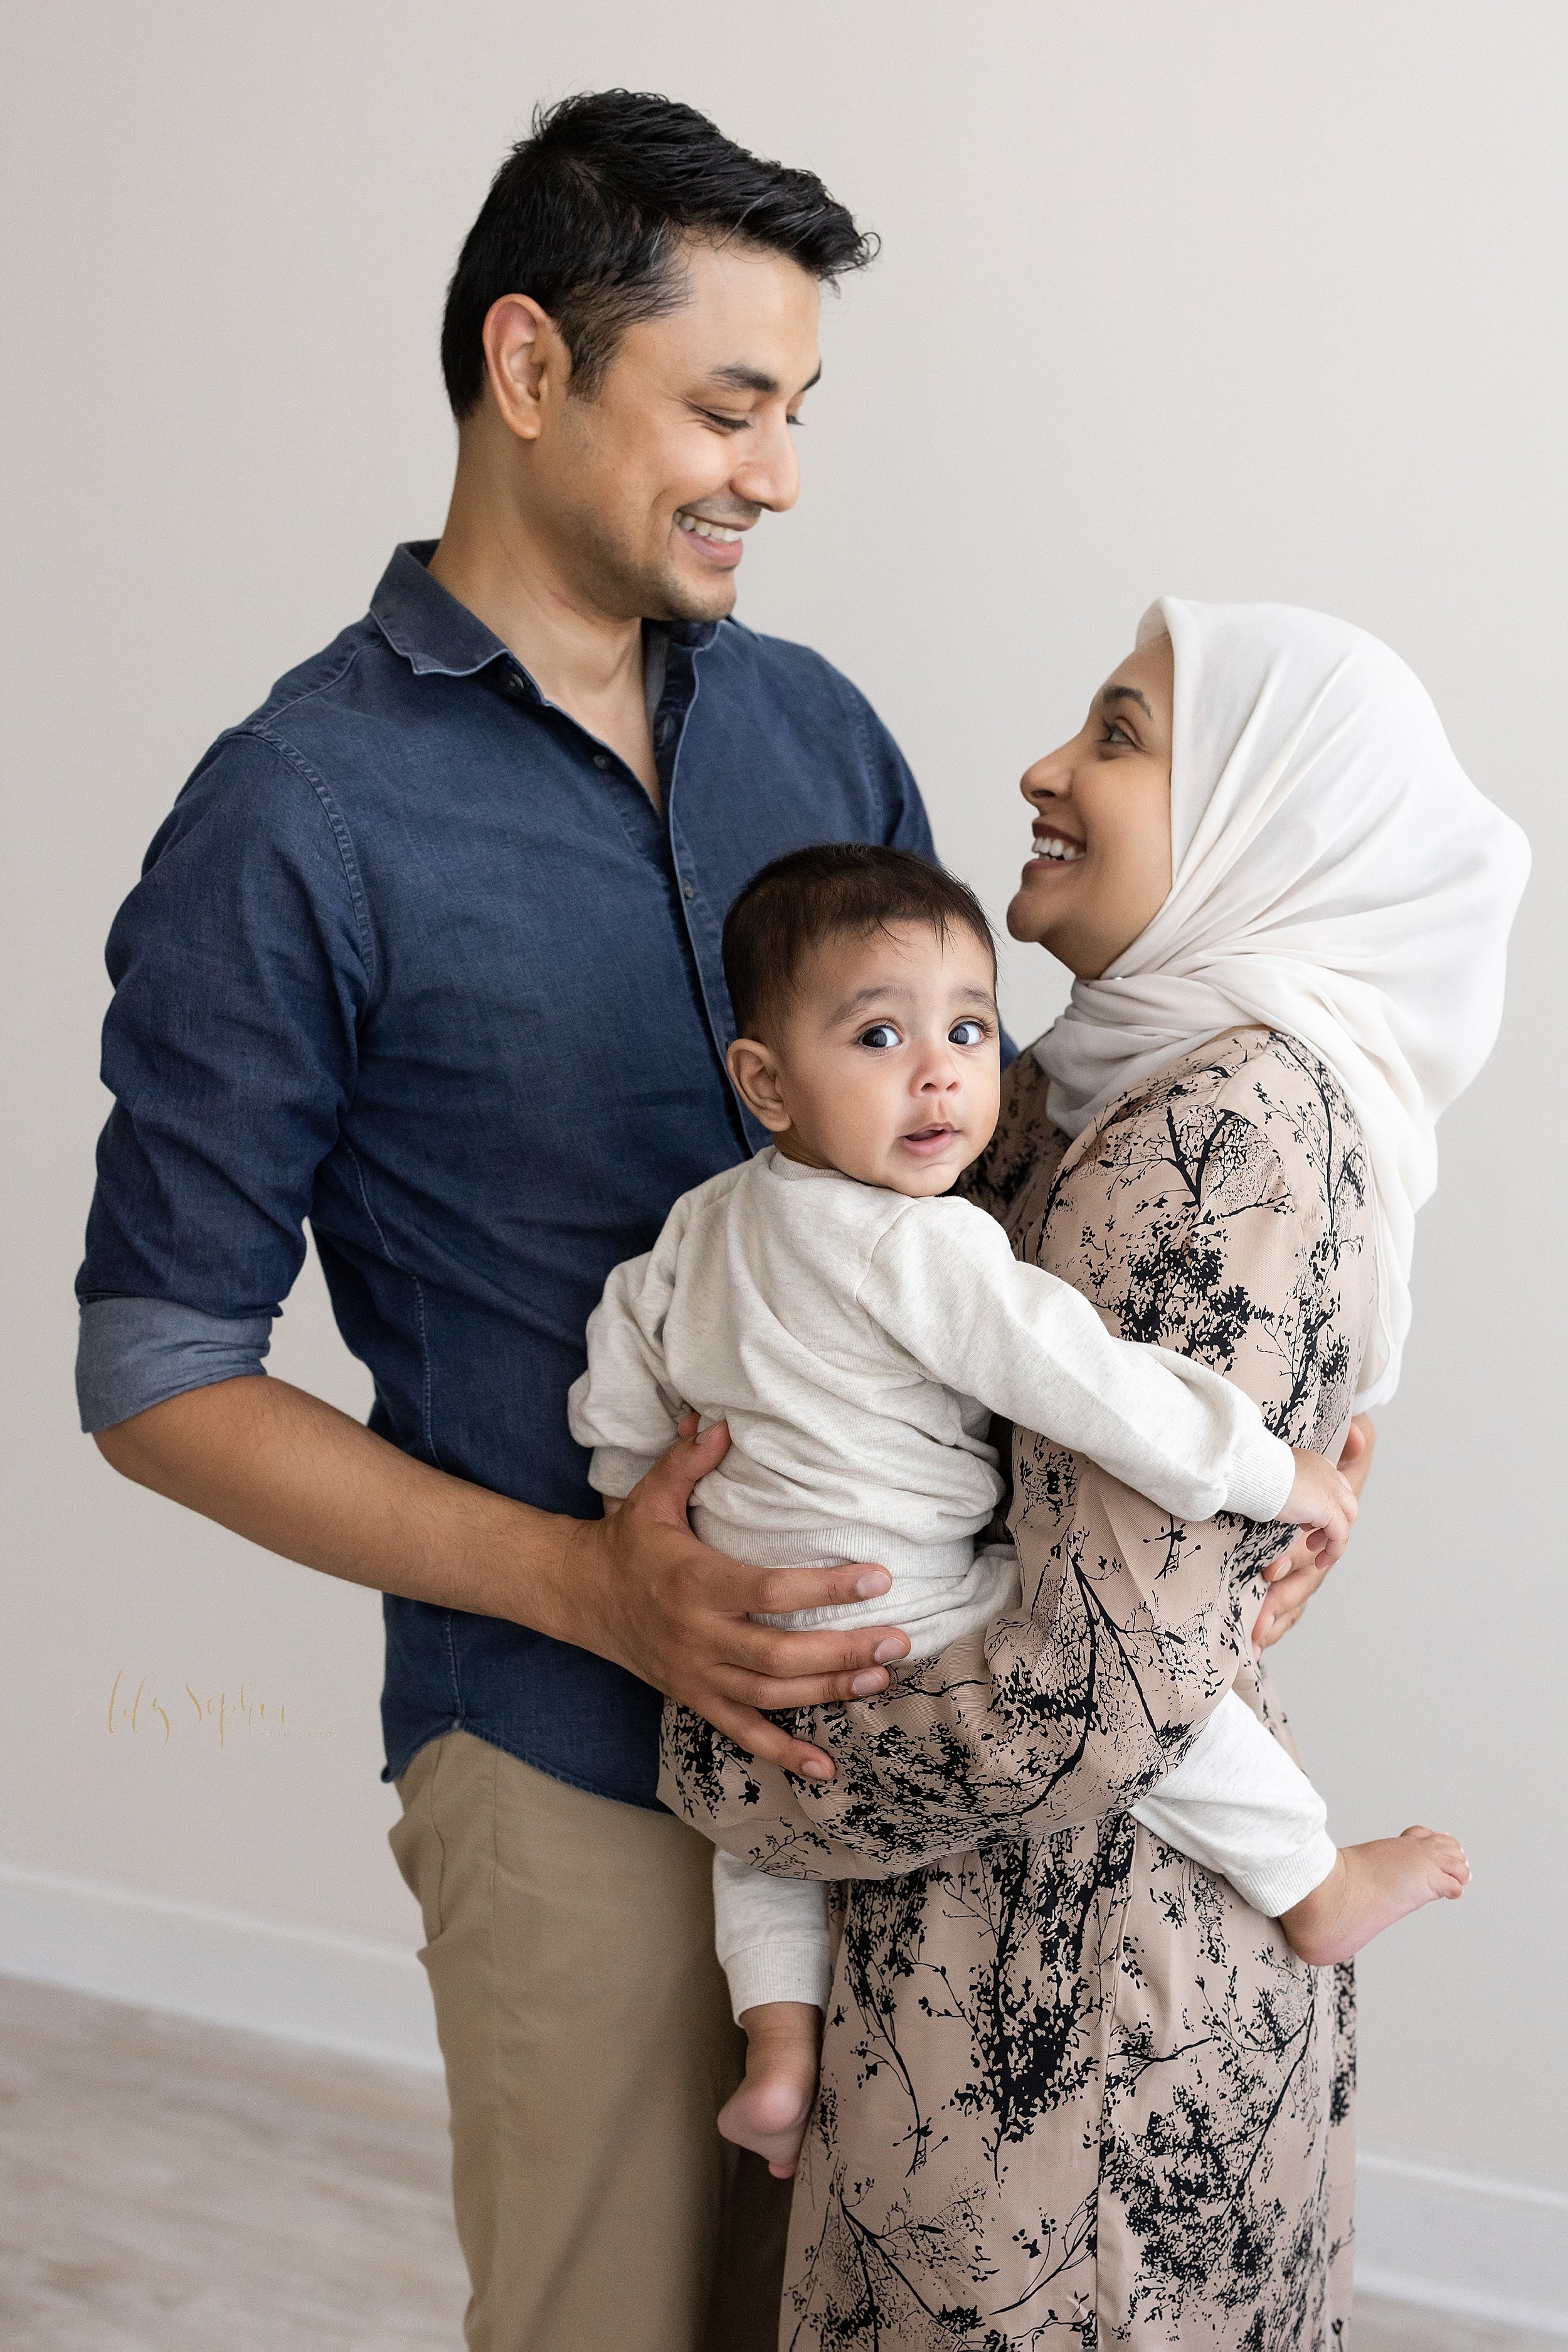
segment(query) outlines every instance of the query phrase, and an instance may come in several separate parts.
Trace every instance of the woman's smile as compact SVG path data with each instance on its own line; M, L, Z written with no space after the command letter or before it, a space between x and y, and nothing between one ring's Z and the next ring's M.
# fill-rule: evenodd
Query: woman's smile
M1023 870L1023 877L1027 882L1047 866L1067 866L1081 861L1085 854L1085 845L1053 824L1037 823L1033 828L1034 848Z
M1019 782L1032 813L1033 846L1007 919L1013 937L1040 943L1080 979L1097 978L1143 931L1170 892L1170 748L1174 670L1170 639L1162 635L1139 646L1100 689L1077 736L1033 763ZM1073 868L1071 891L1062 877Z

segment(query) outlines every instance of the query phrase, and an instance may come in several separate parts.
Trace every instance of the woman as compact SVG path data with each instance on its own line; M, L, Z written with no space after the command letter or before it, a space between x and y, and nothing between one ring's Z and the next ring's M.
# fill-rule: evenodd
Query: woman
M1016 1432L1013 1515L1026 1607L862 1705L817 1711L801 1728L835 1759L831 1785L800 1784L747 1759L692 1717L669 1717L664 1794L719 1843L779 1873L836 1879L841 1929L818 2114L798 2186L783 2342L800 2347L1190 2347L1312 2351L1339 2343L1349 2301L1353 1979L1297 1962L1275 1925L1127 1818L1229 1685L1288 1738L1249 1643L1277 1538L1244 1522L1174 1523L1079 1457ZM1012 1072L1002 1123L973 1185L1021 1254L1082 1287L1119 1332L1197 1355L1248 1388L1288 1442L1336 1451L1354 1408L1392 1391L1406 1328L1412 1218L1435 1180L1434 1118L1479 1066L1496 1032L1505 932L1524 877L1522 840L1461 775L1420 686L1387 650L1347 625L1280 607L1200 607L1166 599L1098 698L1082 733L1025 776L1038 845L1009 922L1077 975L1071 1009Z

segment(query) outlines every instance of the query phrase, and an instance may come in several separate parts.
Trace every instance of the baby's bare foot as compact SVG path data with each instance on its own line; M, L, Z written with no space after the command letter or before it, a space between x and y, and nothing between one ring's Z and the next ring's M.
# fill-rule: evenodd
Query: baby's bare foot
M812 2003L779 2002L761 2004L744 2012L740 2021L748 2039L746 2078L718 2114L718 2129L725 2137L764 2157L773 2176L785 2179L794 2175L818 2084L821 2012Z
M1281 1916L1281 1925L1293 1951L1312 1966L1329 1966L1348 1958L1390 1925L1434 1900L1458 1898L1471 1875L1462 1849L1453 1837L1416 1824L1398 1836L1341 1850L1333 1869L1318 1887Z

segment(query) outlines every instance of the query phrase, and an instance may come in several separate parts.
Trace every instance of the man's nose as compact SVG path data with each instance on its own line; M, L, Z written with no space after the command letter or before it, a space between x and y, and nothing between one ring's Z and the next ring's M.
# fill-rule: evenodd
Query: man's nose
M787 424L781 417L766 421L754 428L755 437L747 436L748 446L730 478L729 488L737 498L775 512L788 511L799 499L800 471L797 451Z

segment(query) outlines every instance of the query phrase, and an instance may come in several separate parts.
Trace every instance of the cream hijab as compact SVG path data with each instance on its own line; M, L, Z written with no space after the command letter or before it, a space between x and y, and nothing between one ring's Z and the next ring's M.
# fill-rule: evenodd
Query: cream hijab
M1334 1071L1358 1117L1368 1151L1376 1210L1378 1303L1356 1404L1368 1407L1394 1393L1411 1313L1409 1282L1416 1212L1436 1188L1436 1118L1475 1076L1495 1041L1501 1013L1506 938L1530 866L1524 835L1465 777L1421 683L1386 646L1351 625L1292 606L1198 604L1166 597L1144 615L1138 644L1169 631L1176 656L1172 781L1173 887L1158 915L1098 981L1075 982L1068 1008L1036 1045L1051 1119L1074 1137L1111 1102L1188 1051L1239 1024L1263 1023L1300 1040Z

